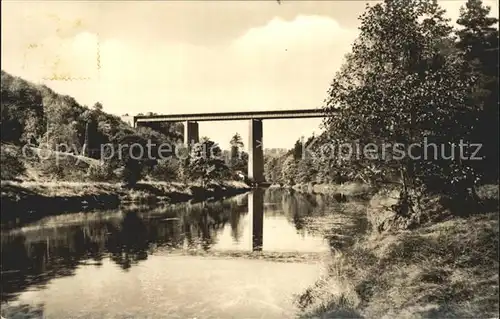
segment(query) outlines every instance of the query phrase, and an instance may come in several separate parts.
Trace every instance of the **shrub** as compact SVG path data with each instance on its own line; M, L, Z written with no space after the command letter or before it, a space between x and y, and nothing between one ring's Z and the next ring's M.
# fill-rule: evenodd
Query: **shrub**
M20 161L18 156L16 152L12 152L2 147L1 152L1 156L0 161L1 165L1 180L14 180L25 172L25 168L24 163Z
M169 159L167 160L160 160L156 165L150 172L152 178L156 180L165 181L172 181L179 180L181 176L180 175L180 161L176 159Z
M100 165L91 165L88 167L87 174L88 178L92 181L103 182L108 182L114 179L115 178L112 167L108 164L104 163Z

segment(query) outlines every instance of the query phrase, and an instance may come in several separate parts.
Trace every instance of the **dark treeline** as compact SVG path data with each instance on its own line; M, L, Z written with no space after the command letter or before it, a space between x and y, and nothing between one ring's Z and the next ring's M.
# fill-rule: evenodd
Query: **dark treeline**
M399 0L368 6L366 11L360 18L360 35L353 44L352 51L346 55L343 66L333 79L325 105L328 116L324 122L326 129L321 135L297 142L294 148L287 153L277 156L266 156L266 177L271 182L288 184L313 182L322 183L339 183L347 181L358 181L373 184L398 183L405 193L442 192L462 195L479 183L498 183L498 38L497 19L489 17L490 9L479 0L468 0L462 8L457 23L459 28L454 28L437 2L429 0ZM348 148L334 149L333 153L320 148L337 146L348 142L354 150L363 148L370 143L381 146L398 144L408 153L409 146L416 143L423 146L411 149L412 158L396 159L396 152L390 148L382 159L379 148L376 158L348 156ZM438 146L423 149L424 139ZM463 148L462 157L458 145L461 141L469 146ZM473 154L477 148L474 144L482 144L478 154ZM315 156L322 152L334 156Z
M182 138L181 131L182 127L176 124L164 123L161 130L156 131L145 127L134 129L117 117L104 112L102 104L98 102L91 108L78 104L74 98L57 94L49 88L43 85L36 85L2 71L1 76L1 97L2 101L1 118L2 142L9 142L15 144L29 143L35 146L46 145L53 147L59 144L64 144L73 148L70 151L96 158L100 156L98 152L102 144L118 142L126 136L133 135L166 142L174 142Z

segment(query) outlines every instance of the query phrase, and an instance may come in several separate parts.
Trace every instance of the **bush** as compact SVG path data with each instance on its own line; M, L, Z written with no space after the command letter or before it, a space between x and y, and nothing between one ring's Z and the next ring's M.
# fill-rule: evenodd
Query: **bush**
M69 181L81 181L85 179L89 165L88 163L81 161L74 157L70 156L59 156L54 153L48 153L52 150L44 149L39 155L33 163L34 166L47 177L52 178Z
M19 157L16 152L12 152L2 147L1 152L1 156L0 160L1 166L1 180L14 180L25 172L25 168L24 163L19 160Z
M87 175L88 177L91 181L102 182L108 182L114 179L115 178L112 167L109 164L105 163L104 164L98 165L90 165L87 171Z
M60 179L64 178L66 174L65 173L66 170L64 166L54 160L50 159L44 160L45 159L40 159L40 161L38 165L40 170L43 174L48 176L52 178L56 178Z
M125 164L122 171L121 178L124 184L128 187L132 187L136 185L139 180L143 177L143 168L140 162L136 160L130 159Z
M151 171L150 174L153 179L161 181L172 181L179 180L181 176L180 175L180 161L176 159L169 159L167 160L160 160L156 165Z

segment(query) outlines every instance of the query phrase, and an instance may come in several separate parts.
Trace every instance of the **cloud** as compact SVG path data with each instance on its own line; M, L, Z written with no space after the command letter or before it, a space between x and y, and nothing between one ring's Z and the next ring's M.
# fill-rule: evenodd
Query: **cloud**
M245 50L268 48L276 50L281 50L286 48L295 49L307 48L312 45L316 45L328 42L328 37L335 33L340 36L346 33L336 21L326 16L304 16L300 15L291 21L287 21L280 18L274 18L266 25L248 30L245 34L234 42L236 46L238 46ZM324 41L318 42L319 37Z
M169 28L169 22L156 19L152 26L137 29L134 33L120 32L115 35L108 29L105 36L99 30L98 8L93 8L92 16L80 19L77 13L65 14L73 6L61 7L59 15L45 14L41 5L40 12L19 10L2 13L2 69L36 82L44 83L61 93L71 95L84 104L90 105L101 100L106 111L117 114L147 112L170 113L193 112L313 108L321 105L331 80L358 33L357 29L345 27L332 18L319 15L299 15L290 20L275 18L263 25L249 29L231 42L215 43L211 45L195 45L176 41L159 41L158 34L150 37L152 30L161 34L161 30ZM278 126L269 120L264 124L267 146L288 146L301 135L307 135L318 126L319 120L280 121ZM199 128L219 140L228 139L228 132L240 132L245 139L247 129L241 122L217 123L218 132L208 129L213 123L205 123ZM442 1L442 5L455 21L462 2ZM49 80L69 76L71 81ZM31 18L21 12L33 12ZM57 16L67 18L57 20Z
M101 100L106 111L118 114L146 112L171 113L192 112L312 108L321 105L331 78L356 35L356 30L343 29L334 19L320 16L299 16L292 20L273 19L266 25L250 29L244 34L230 43L223 45L203 46L184 43L157 43L146 39L104 38L90 31L81 31L73 35L70 31L46 33L31 47L19 39L17 46L5 44L2 49L4 61L2 68L30 80L44 83L61 93L72 95L80 102L89 105ZM264 126L267 133L268 146L289 144L299 137L302 130L297 128L297 121L280 121L279 125ZM224 128L214 139L228 139L228 132L240 131L245 138L247 127L237 122L216 123L218 128ZM318 120L300 120L305 135L317 127ZM205 132L214 133L208 127L215 123L203 123L202 128L208 125ZM291 136L282 132L295 132ZM60 78L71 78L70 82Z

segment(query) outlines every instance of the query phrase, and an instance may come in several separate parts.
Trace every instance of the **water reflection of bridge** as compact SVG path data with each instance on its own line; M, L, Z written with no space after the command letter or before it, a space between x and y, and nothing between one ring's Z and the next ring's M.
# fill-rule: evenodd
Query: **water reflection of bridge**
M252 251L261 251L263 246L263 225L264 203L264 190L260 188L256 188L253 192L249 194L248 203L248 211L251 215L251 219L250 217L252 228Z

